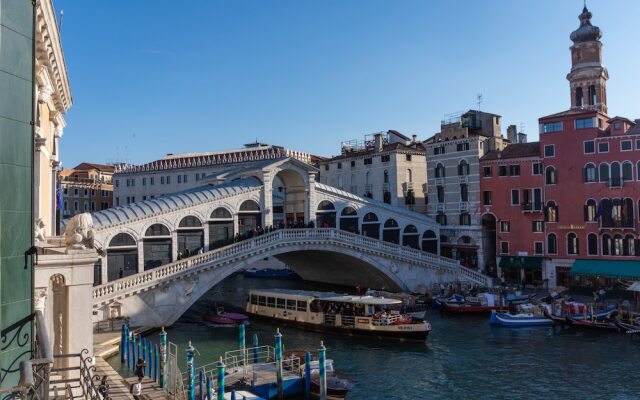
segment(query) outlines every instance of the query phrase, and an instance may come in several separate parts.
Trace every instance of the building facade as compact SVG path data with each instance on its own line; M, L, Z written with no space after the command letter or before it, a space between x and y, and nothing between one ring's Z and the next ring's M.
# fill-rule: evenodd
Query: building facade
M471 110L465 113L445 118L441 124L441 131L425 142L427 158L428 204L428 214L437 220L441 225L441 255L461 260L465 266L484 268L488 261L483 248L483 232L481 224L480 191L480 172L479 159L490 151L503 148L508 142L501 136L501 116L494 114Z
M82 163L72 169L65 169L60 174L60 179L62 190L62 218L69 218L77 214L84 212L94 212L107 209L113 207L113 191L112 178L115 166L91 163Z
M539 118L540 136L538 155L513 161L524 171L527 163L541 161L541 168L536 176L539 182L532 181L519 187L542 187L542 213L536 212L535 222L544 221L543 243L544 259L540 266L520 256L539 255L541 233L526 229L526 220L518 239L501 249L501 239L496 242L500 265L506 268L522 268L523 263L529 262L529 268L542 270L537 274L551 286L615 286L618 279L640 278L640 267L637 262L640 251L639 221L640 205L640 121L608 116L606 92L607 70L602 64L601 30L591 24L591 14L585 7L580 15L580 27L569 36L573 42L571 49L572 68L568 75L571 106L569 110ZM492 190L494 197L509 198L512 189L509 185L495 183L495 177L484 186L482 190ZM511 219L509 208L491 207L497 222Z
M357 195L363 196L382 201L388 204L424 214L426 213L426 172L424 168L426 162L424 146L416 137L410 138L394 130L390 130L385 133L378 133L366 136L364 141L355 140L341 143L341 155L319 161L319 176L321 182Z
M317 159L312 154L294 150L286 149L280 146L264 144L255 142L244 146L245 148L216 152L177 154L169 154L163 159L140 165L116 165L113 181L114 188L113 201L113 206L122 206L140 201L149 200L171 194L180 192L202 186L213 174L223 174L225 170L244 163L248 164L265 160L275 159L290 156L306 163L312 164Z

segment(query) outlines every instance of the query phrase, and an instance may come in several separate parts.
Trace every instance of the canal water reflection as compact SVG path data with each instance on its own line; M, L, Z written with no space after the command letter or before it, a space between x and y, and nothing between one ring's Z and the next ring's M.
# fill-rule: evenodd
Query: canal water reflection
M596 333L549 327L512 329L490 326L487 317L450 316L430 311L428 317L433 329L426 343L404 343L309 332L289 327L281 327L285 350L316 349L322 339L328 349L328 357L334 360L337 369L351 376L356 384L348 399L640 399L640 380L638 374L640 363L640 337ZM217 302L242 307L249 288L283 288L345 291L345 289L304 282L245 278L238 273L215 287L199 301L173 326L168 329L168 338L183 350L190 339L199 352L195 364L210 362L238 346L238 332L232 328L213 328L202 324L202 315ZM247 329L247 344L256 332L261 344L273 345L277 323L253 321ZM117 357L109 361L119 364Z

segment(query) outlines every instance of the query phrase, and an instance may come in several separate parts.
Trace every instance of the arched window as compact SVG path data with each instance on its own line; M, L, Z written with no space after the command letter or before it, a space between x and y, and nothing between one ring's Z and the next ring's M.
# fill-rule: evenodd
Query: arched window
M551 166L548 166L545 171L545 182L548 186L549 185L557 184L557 172L555 168Z
M389 174L387 170L384 170L383 175L383 182L385 183L389 183Z
M392 219L389 219L385 221L383 228L383 241L398 244L400 243L400 229L398 224L396 220Z
M388 229L395 228L399 228L399 226L396 220L394 219L387 219L389 220L385 221L384 227L385 229L390 228Z
M370 184L370 172L366 172L365 177L365 184L368 185Z
M612 254L610 255L619 256L623 255L623 239L622 235L618 234L617 234L613 236L613 241Z
M466 184L461 184L460 187L461 201L464 202L468 201L468 185Z
M211 219L232 219L232 216L230 212L226 209L222 207L218 207L211 213L210 218Z
M608 182L610 178L609 173L609 165L606 163L601 163L599 166L599 181L602 182Z
M260 211L260 207L258 203L252 200L247 200L242 203L240 207L240 211Z
M317 210L320 211L335 211L335 206L330 201L324 200L319 203Z
M590 85L589 88L589 104L591 105L595 105L597 104L597 100L596 91L595 85Z
M552 233L548 235L547 240L547 250L549 254L557 254L557 236Z
M363 218L362 225L362 234L365 236L374 238L379 240L379 236L380 224L377 215L369 211Z
M115 280L138 273L138 253L136 240L130 235L126 233L117 233L110 241L106 251L107 255L107 276L109 282Z
M444 178L445 176L445 169L443 164L439 163L440 164L437 164L435 171L435 177L438 178Z
M412 173L411 169L407 169L406 172L406 182L412 182Z
M558 222L558 207L554 201L549 201L545 209L545 220L548 222Z
M420 236L417 229L414 225L408 225L404 228L403 235L403 246L408 246L419 250L419 238Z
M577 107L582 107L583 105L583 91L582 87L577 87L575 93L575 103Z
M469 164L464 160L463 160L459 163L458 168L458 175L461 176L465 175L469 175Z
M622 177L623 181L632 181L633 179L632 173L633 167L631 162L627 161L625 161L622 165Z
M331 202L326 200L322 200L319 204L317 208L316 215L316 226L319 228L336 228L336 213L334 204Z
M567 254L575 255L579 254L579 245L577 235L574 233L569 233L567 236Z
M627 234L624 239L623 248L623 255L627 256L631 256L635 255L635 247L634 242L635 244L634 236L630 234Z
M423 233L422 239L422 250L429 253L437 254L438 245L437 240L436 234L432 230L428 230Z
M197 217L193 216L186 216L181 220L179 224L179 228L195 228L202 227L202 223L201 222Z
M597 256L598 254L598 242L597 235L593 233L592 233L588 235L588 255L593 255Z
M115 247L132 246L136 246L136 242L134 238L130 235L126 233L119 233L113 237L109 243L108 247L110 248Z
M147 229L143 243L143 253L144 269L147 270L161 266L169 263L173 261L172 240L169 229L162 224L154 224Z
M598 180L598 176L597 169L594 164L590 163L588 163L584 168L584 173L583 178L584 182L597 182Z
M637 180L640 180L640 161L638 161L637 166L636 172L636 176Z
M612 243L610 235L606 234L602 236L602 255L608 255L612 254Z
M621 186L621 171L620 164L617 162L613 162L610 167L610 171L611 177L610 175L611 186L613 186L617 187Z
M588 199L584 208L584 218L585 222L592 222L596 220L596 208L597 206L595 200L591 199Z
M347 206L341 211L340 222L340 229L346 231L355 233L359 233L358 221L358 217L357 212L353 207Z
M180 221L177 234L178 246L178 253L179 257L188 257L204 251L204 232L201 221L197 217L191 216L186 216Z
M145 237L158 236L170 236L170 232L169 230L165 225L161 224L154 224L148 228L145 233Z

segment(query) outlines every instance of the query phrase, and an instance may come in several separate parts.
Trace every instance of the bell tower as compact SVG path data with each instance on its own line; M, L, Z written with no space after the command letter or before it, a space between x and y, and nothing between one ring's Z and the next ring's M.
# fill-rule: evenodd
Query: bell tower
M580 24L579 28L571 33L570 38L574 43L571 47L572 67L567 77L570 83L571 101L571 109L597 110L607 115L606 92L606 82L608 78L608 71L602 64L602 44L599 40L603 34L599 28L591 24L592 15L585 5L582 12L579 16Z

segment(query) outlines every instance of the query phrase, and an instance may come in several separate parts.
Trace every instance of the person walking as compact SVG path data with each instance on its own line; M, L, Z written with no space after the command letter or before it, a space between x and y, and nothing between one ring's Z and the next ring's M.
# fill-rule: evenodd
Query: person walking
M137 362L136 363L135 374L141 381L144 376L144 372L145 362L142 358L138 358Z
M599 290L598 295L599 293L600 301L603 303L605 303L606 299L606 292L603 286Z
M134 399L136 400L140 400L140 397L142 393L142 377L139 377L137 382L131 385L131 395L132 393Z

